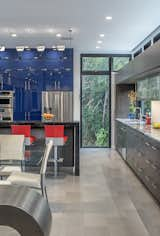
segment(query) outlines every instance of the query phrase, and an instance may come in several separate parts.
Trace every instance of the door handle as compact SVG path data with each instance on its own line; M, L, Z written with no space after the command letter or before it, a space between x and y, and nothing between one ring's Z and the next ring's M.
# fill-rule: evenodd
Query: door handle
M157 189L157 185L153 183L152 182L152 187L155 189Z
M148 181L151 179L147 176L145 176L145 179Z
M25 79L25 90L27 90L27 81Z
M142 168L138 168L138 171L141 172L142 172Z
M25 112L25 120L27 120L27 112Z
M157 148L153 146L152 147L152 148L155 152L157 149Z
M31 81L29 79L28 84L28 90L32 89L31 88Z
M145 160L146 163L149 164L150 164L150 161L149 160Z
M147 142L145 142L146 147L147 146L149 146L151 145Z
M157 167L153 164L151 165L153 169L157 169Z

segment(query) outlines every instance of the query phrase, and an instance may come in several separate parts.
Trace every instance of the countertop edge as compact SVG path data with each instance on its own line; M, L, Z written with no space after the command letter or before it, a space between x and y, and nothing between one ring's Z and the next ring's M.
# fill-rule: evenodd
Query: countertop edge
M131 124L128 123L124 120L120 118L116 118L115 120L133 129L150 138L154 140L155 141L159 142L160 144L160 135L158 139L157 137L153 136L153 134L150 134L144 131L143 129L137 128ZM147 127L151 127L151 125L147 125ZM159 131L159 136L160 134L160 129ZM141 125L144 126L146 125Z
M0 122L0 128L8 128L12 125L31 125L31 127L40 128L45 126L46 125L63 125L67 127L68 126L78 126L78 128L80 123L79 121L67 122L49 122L33 121L15 121L11 122Z

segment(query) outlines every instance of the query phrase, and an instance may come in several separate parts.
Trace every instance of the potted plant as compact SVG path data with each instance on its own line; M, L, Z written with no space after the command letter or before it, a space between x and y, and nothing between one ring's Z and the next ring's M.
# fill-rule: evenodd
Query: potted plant
M135 91L134 90L130 90L132 91L129 91L128 95L129 101L129 112L128 117L131 119L135 119L136 115L136 99L137 95Z

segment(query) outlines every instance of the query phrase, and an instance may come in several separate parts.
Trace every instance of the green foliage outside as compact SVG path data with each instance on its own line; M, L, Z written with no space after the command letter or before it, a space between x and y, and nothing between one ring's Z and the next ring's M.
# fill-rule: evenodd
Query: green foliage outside
M129 60L129 58L127 57L114 57L113 60L113 71L117 71L121 69L127 64L128 64Z
M100 76L96 75L98 76L84 76L83 79L83 86L82 107L82 111L83 115L82 120L82 124L83 146L108 146L108 139L109 117L109 88L109 81L107 76ZM103 134L105 133L106 135Z
M99 146L106 146L106 141L108 137L109 133L108 135L108 130L107 130L103 128L102 128L97 132L96 137L96 145Z
M109 77L106 75L83 75L82 80L82 147L108 147L109 145ZM82 60L82 71L109 71L109 58L103 57L83 57ZM128 62L128 59L122 57L113 59L113 66L114 72L122 67Z
M82 70L85 71L108 71L109 69L109 58L105 57L83 57L82 62Z

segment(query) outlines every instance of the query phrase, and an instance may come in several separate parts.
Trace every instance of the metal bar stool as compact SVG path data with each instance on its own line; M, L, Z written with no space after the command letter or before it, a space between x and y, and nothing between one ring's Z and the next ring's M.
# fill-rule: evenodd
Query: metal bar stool
M64 145L68 139L68 136L65 136L64 133L64 125L45 125L44 130L45 128L45 139L47 144L49 140L53 140L54 150L54 160L53 158L54 164L54 176L57 176L58 170L58 164L60 161L60 157L58 157L58 146L64 146Z
M11 130L12 134L20 135L24 135L25 137L25 145L28 146L32 144L32 143L36 141L36 137L31 135L31 126L29 125L11 125Z

